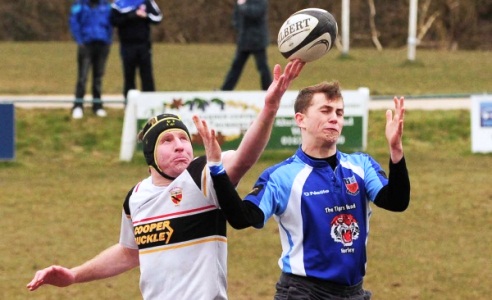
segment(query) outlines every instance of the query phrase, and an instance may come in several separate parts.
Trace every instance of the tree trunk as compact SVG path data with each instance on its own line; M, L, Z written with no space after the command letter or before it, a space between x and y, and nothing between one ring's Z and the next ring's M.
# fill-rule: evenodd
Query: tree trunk
M370 22L371 36L373 43L376 47L378 51L382 51L383 48L379 40L378 35L379 35L375 24L375 20L376 10L374 2L374 0L368 0L368 2L370 9Z

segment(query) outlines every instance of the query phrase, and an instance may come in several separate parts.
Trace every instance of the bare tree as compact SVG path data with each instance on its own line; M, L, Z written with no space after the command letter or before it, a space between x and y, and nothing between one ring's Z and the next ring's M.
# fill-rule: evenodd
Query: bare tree
M432 25L440 15L440 12L436 10L430 14L429 10L432 0L425 0L420 10L420 16L418 24L418 32L417 37L418 41L421 41L425 36L429 30L432 26Z
M382 51L384 49L383 48L379 40L379 34L376 27L375 20L376 12L376 8L374 2L374 0L368 0L368 2L370 10L370 15L369 19L371 34L371 38L374 44L378 51Z

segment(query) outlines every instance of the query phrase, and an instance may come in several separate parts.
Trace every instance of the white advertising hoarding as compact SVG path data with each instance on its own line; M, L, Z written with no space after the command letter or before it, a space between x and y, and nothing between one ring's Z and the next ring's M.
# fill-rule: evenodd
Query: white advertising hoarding
M263 106L266 92L262 91L225 91L181 92L144 92L133 90L129 92L127 105L125 111L120 153L120 160L127 161L131 160L135 151L137 142L136 136L138 131L148 119L158 114L167 113L179 115L189 130L194 145L200 148L201 140L192 121L192 116L196 114L207 121L210 127L216 130L219 142L223 150L236 149L242 137ZM369 93L368 88L361 88L354 91L342 91L345 107L345 121L344 130L339 140L340 147L363 151L366 147ZM277 149L289 147L297 147L300 143L300 132L294 121L294 102L299 91L287 91L283 97L281 103L267 148L272 149Z

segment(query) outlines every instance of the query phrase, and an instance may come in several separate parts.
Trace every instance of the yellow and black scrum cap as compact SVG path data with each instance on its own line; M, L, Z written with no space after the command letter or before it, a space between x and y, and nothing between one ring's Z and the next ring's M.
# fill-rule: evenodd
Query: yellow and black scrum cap
M153 166L158 170L159 170L154 159L155 146L159 137L161 133L171 129L179 129L184 131L188 136L191 142L191 137L189 133L188 129L179 116L172 114L161 114L154 117L147 121L143 128L140 132L138 136L143 143L143 151L147 164Z

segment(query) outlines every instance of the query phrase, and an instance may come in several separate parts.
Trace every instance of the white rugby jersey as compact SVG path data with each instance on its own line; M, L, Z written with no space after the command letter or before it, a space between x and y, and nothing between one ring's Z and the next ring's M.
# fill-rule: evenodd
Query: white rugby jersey
M137 184L125 202L122 219L120 243L127 248L139 249L140 269L140 288L144 299L172 300L181 299L205 300L216 299L227 299L227 252L226 221L219 207L212 181L206 163L206 157L200 157L192 162L186 171L176 178L169 186L163 187L154 186L150 177Z

